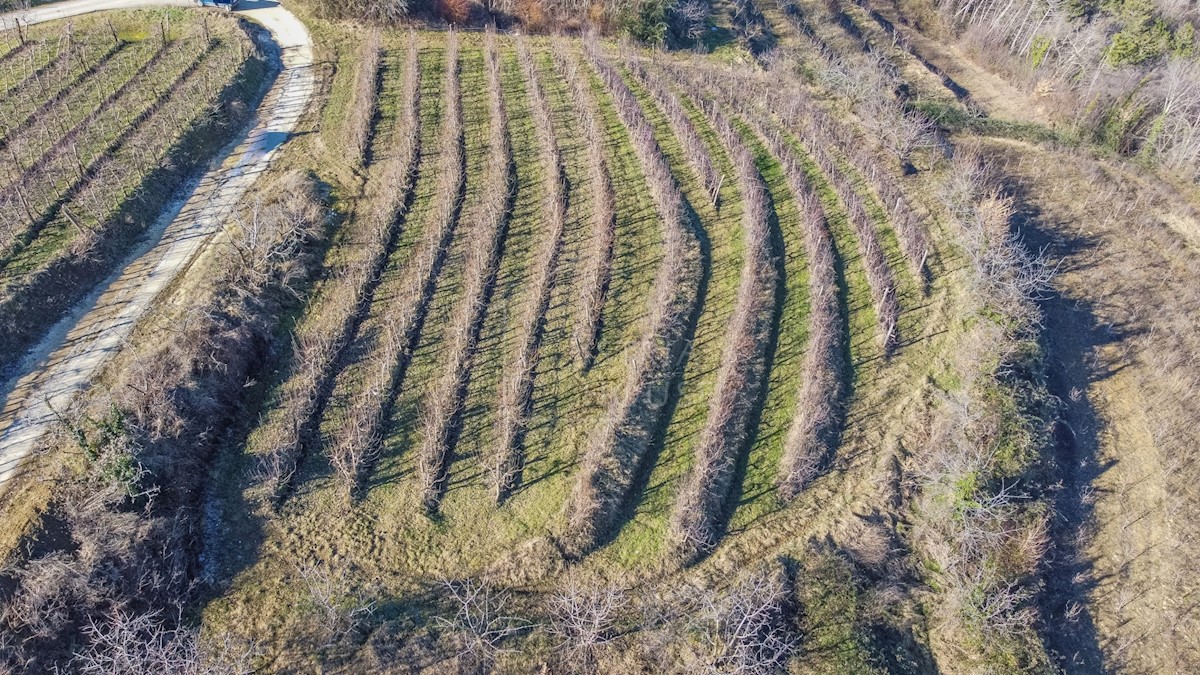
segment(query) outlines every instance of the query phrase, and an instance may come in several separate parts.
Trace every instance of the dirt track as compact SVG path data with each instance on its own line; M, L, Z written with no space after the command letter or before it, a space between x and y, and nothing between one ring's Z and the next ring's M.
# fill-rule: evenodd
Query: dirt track
M268 28L282 61L282 69L259 108L256 121L244 138L195 184L190 194L182 195L147 234L145 241L124 263L120 271L102 284L66 317L29 354L13 379L0 385L3 407L0 411L0 493L54 423L56 411L64 410L100 371L108 358L119 351L146 310L153 305L156 298L201 252L257 177L266 171L276 151L288 140L313 94L315 82L311 39L305 26L291 13L273 1L242 2L237 13ZM103 10L152 6L191 5L187 0L76 0L0 16L0 28L11 28L16 20L32 24Z

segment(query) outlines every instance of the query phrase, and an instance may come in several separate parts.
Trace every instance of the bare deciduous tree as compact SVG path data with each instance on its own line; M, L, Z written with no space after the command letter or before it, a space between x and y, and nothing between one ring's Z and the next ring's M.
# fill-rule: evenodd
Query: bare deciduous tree
M560 590L551 595L548 602L551 619L546 630L559 641L560 648L566 652L564 661L575 662L579 670L595 669L597 653L603 646L616 637L621 614L627 609L629 599L619 587L594 581L585 582L572 575Z
M353 592L347 587L344 575L337 573L324 564L307 561L297 566L297 572L305 588L309 625L318 632L318 639L323 641L322 647L328 647L357 630L375 611L375 603L359 592Z

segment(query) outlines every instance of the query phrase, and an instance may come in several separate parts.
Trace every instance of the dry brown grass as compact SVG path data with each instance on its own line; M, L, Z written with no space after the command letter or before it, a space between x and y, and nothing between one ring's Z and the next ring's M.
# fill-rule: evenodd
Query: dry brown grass
M1194 424L1199 376L1193 356L1200 348L1193 320L1200 314L1200 295L1194 282L1200 272L1200 258L1186 231L1199 225L1190 199L1141 171L1077 153L1068 154L1012 143L983 144L1017 180L1037 217L1030 225L1060 266L1054 289L1063 297L1048 320L1051 354L1062 360L1060 387L1077 463L1067 468L1067 480L1078 493L1071 528L1058 534L1062 546L1079 536L1075 560L1083 572L1076 582L1094 588L1076 598L1095 625L1106 665L1140 671L1194 671L1200 659L1191 637L1199 629L1185 599L1195 592L1200 555L1196 548L1200 496L1195 487L1200 478L1194 448L1200 447Z

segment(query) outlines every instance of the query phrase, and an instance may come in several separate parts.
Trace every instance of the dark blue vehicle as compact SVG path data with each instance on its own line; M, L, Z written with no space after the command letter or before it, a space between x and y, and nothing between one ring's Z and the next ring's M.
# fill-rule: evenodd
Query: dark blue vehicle
M196 0L198 5L213 7L222 8L228 11L235 9L239 3L239 0Z

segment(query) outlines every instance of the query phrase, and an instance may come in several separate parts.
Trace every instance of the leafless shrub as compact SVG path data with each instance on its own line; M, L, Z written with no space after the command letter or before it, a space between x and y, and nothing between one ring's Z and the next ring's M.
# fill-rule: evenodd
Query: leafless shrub
M489 302L502 251L515 181L514 177L511 142L507 132L507 119L499 93L493 89L490 95L491 123L485 185L475 216L469 220L476 225L468 236L464 278L464 294L459 300L446 337L448 350L442 373L423 398L421 446L418 451L418 472L422 493L422 502L428 513L437 512L444 485L447 460L455 442L475 348ZM447 82L448 99L459 99L458 37L451 32L447 50ZM461 131L455 142L461 154L462 148L460 103L454 103L454 124ZM457 202L447 201L447 218L457 211ZM499 80L490 75L489 82L494 86Z
M683 210L683 198L639 103L614 67L609 63L593 39L586 44L586 54L610 92L619 115L629 131L663 227L664 254L656 277L644 334L630 352L623 389L611 399L598 429L590 437L567 508L568 529L562 541L570 555L580 555L595 546L617 516L619 502L631 485L674 380L685 333L686 321L694 305L699 270L697 241Z
M574 323L573 337L582 367L587 370L595 358L601 330L603 309L611 278L616 230L615 203L616 199L605 151L605 130L600 123L599 116L586 74L580 72L580 66L568 53L563 40L553 42L553 53L559 69L565 76L570 88L575 110L583 125L587 148L590 194L590 209L591 233L584 256L585 261L578 286L580 290L578 315Z
M737 31L739 43L748 51L756 57L767 51L774 44L775 39L770 23L752 0L735 0L730 12L733 24Z
M709 27L709 19L712 13L711 3L704 0L683 0L670 6L668 10L669 25L679 42L697 43L703 38Z
M1031 254L1011 227L1014 206L1012 200L1001 195L995 186L991 172L977 157L964 153L956 157L951 170L938 195L946 209L954 214L960 241L970 259L972 273L969 282L979 305L990 308L1015 322L1010 329L1017 336L1027 335L1041 325L1041 313L1036 301L1042 298L1054 273L1040 256Z
M743 227L745 259L706 423L695 451L694 463L681 487L672 513L670 536L676 555L690 561L714 545L737 460L746 443L750 430L749 424L763 383L766 353L779 280L771 237L766 187L751 155L738 133L711 101L700 106L711 127L715 129L732 161L739 191L744 205ZM662 81L655 72L650 79Z
M359 45L349 118L346 123L346 147L353 162L364 162L368 144L370 140L372 124L377 110L377 87L381 54L381 35L378 28L370 28Z
M268 202L259 196L247 212L235 212L231 222L225 228L228 244L239 261L232 268L234 277L232 281L238 293L253 296L272 283L290 291L304 270L298 264L304 245L311 241L324 219L321 196L312 180L300 174L294 173L286 176L276 183L277 194Z
M551 619L546 630L558 640L559 649L565 651L564 661L576 663L581 671L596 667L597 652L606 644L616 637L620 617L630 602L624 591L615 586L583 581L572 575L560 590L551 595L548 602Z
M441 584L456 614L452 618L437 617L436 622L453 632L458 643L458 657L475 663L486 668L503 652L502 641L530 627L528 620L509 614L510 596L507 591L497 590L485 581L470 578L461 581L445 580Z
M542 212L546 220L547 229L534 256L536 266L528 286L531 290L519 311L518 349L506 364L501 379L496 427L497 447L492 465L494 494L498 502L502 500L519 485L523 466L522 446L531 407L535 374L539 360L545 317L555 285L564 237L568 196L564 168L553 122L551 106L538 79L537 68L525 37L517 36L518 59L528 85L535 128L538 136L539 156L545 183Z
M690 602L695 608L689 612L688 623L690 630L698 639L704 671L711 673L762 674L782 672L790 655L795 651L798 641L787 615L788 591L785 581L779 572L754 572L727 588L696 592Z
M35 637L45 639L52 639L67 627L78 607L85 607L94 603L94 591L88 587L87 576L78 558L59 552L32 560L27 564L11 571L17 582L17 589L7 601L2 614L3 621L8 630L24 630Z

